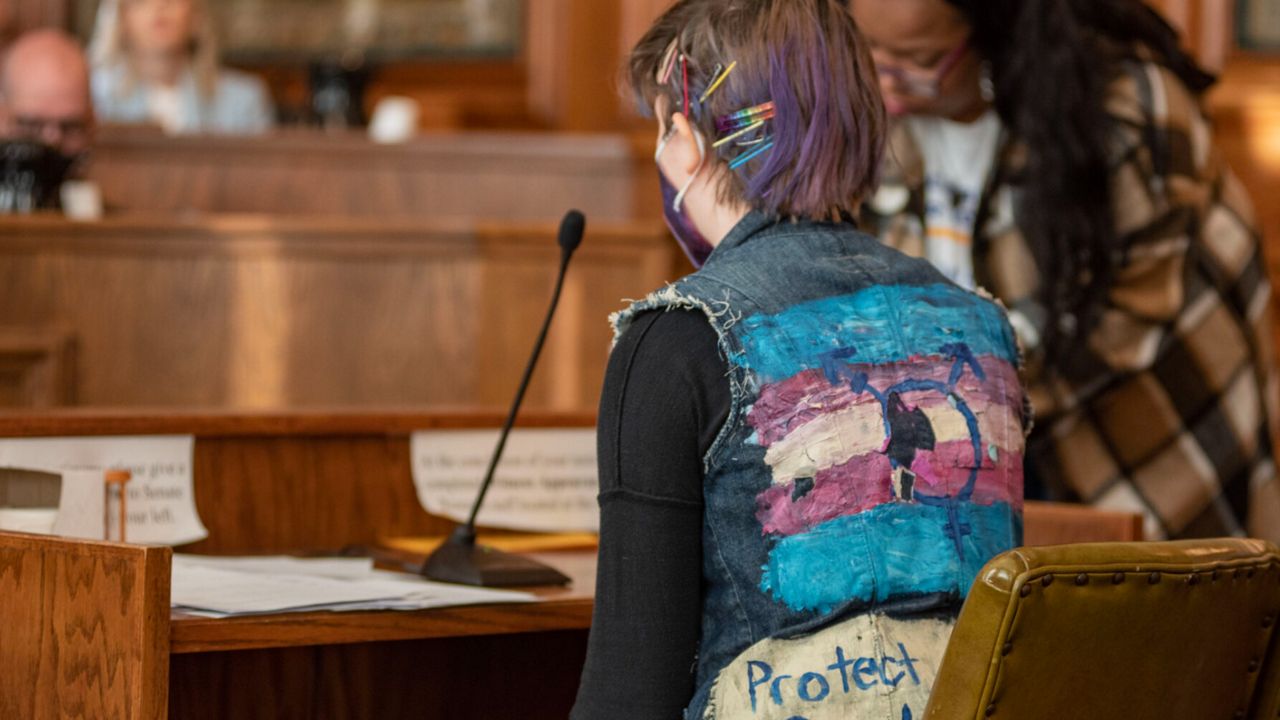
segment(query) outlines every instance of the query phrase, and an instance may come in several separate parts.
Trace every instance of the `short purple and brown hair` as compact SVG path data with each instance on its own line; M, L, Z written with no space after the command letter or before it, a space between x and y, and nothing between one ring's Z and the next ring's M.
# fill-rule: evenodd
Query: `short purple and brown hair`
M632 51L629 63L630 81L638 102L650 113L658 97L666 95L674 112L688 107L688 118L707 140L708 150L726 164L719 169L718 196L776 216L823 219L852 214L875 188L884 151L887 121L869 48L840 0L680 0L657 20Z

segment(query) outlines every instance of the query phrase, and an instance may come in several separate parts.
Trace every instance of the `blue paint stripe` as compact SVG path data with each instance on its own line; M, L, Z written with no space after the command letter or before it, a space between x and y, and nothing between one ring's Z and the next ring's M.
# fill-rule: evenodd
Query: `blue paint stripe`
M944 592L964 596L983 565L994 555L1021 544L1021 518L1007 502L986 506L958 503L959 517L971 530L962 536L963 558L957 556L955 539L948 533L948 508L910 503L892 503L823 523L807 533L781 538L771 551L761 579L761 589L793 610L828 612L852 602L883 602L906 596Z
M922 286L892 285L873 286L853 294L804 303L772 315L755 315L742 319L738 329L744 352L734 361L764 377L766 382L787 378L805 370L822 367L823 356L836 352L848 353L843 360L856 364L898 363L917 356L948 356L947 346L965 346L974 355L992 355L1012 363L1019 361L1015 341L1002 310L994 303L954 286L938 284Z

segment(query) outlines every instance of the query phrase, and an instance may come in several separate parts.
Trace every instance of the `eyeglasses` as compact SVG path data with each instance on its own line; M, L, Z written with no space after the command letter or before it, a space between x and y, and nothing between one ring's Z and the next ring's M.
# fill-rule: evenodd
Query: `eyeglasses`
M87 120L79 118L49 118L20 115L14 118L14 124L19 134L28 138L42 140L52 137L56 138L79 139L87 135L89 127Z
M971 46L970 40L966 39L959 46L948 52L930 68L916 70L885 63L880 60L876 61L878 75L894 79L906 94L928 99L937 98L941 92L941 86L947 77L959 64Z

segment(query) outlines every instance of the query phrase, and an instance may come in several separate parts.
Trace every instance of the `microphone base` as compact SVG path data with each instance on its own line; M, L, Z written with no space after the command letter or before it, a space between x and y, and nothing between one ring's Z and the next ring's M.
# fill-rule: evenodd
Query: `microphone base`
M486 587L543 586L562 586L570 583L570 578L554 568L529 558L476 544L474 536L463 528L459 528L434 552L429 556L420 571L421 575L435 581Z

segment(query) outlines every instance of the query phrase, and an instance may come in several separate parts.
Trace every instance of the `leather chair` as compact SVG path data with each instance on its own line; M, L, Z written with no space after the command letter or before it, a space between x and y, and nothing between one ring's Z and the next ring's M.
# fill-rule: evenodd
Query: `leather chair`
M1280 551L1271 543L1255 540L1225 539L1152 543L1103 543L1015 549L994 558L980 573L959 616L924 715L929 720L1076 718L1084 720L1224 720L1279 717L1280 707L1280 657L1273 637L1280 606Z

